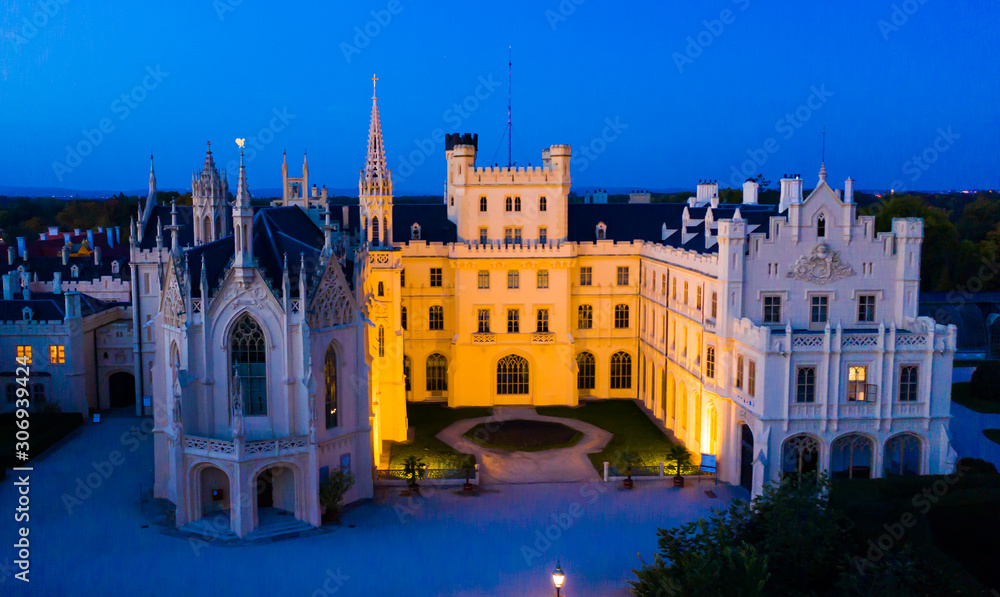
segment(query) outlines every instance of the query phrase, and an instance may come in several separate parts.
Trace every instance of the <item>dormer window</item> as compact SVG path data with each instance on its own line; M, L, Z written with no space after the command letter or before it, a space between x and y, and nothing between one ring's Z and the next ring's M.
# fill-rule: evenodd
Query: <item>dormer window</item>
M826 226L825 215L820 214L817 221L817 234L818 238L825 238L826 234Z
M113 274L119 274L120 272L120 263L116 260L112 261L111 268L112 275Z
M419 224L415 223L411 226L411 240L420 240L421 236L421 229Z
M596 227L596 236L598 240L602 240L606 239L606 234L607 226L601 221Z
M22 317L23 321L28 322L33 319L33 310L29 307L24 307L22 310Z
M71 277L75 279L79 278L79 266L74 264L71 268Z

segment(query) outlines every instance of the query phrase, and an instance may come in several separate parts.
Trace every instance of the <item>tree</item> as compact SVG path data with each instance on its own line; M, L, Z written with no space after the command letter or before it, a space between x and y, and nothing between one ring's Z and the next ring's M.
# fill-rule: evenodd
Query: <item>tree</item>
M340 509L344 495L355 483L355 479L353 475L350 471L338 469L330 473L327 479L323 480L320 486L319 499L321 504L327 508L327 516L334 520L338 518Z
M757 183L759 188L758 187L758 192L767 190L770 186L772 181L769 180L764 177L763 173L759 173L758 175L750 180Z

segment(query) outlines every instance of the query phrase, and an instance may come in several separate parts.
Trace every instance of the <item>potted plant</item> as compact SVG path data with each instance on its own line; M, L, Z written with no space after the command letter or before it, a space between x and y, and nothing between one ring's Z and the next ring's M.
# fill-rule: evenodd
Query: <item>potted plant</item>
M691 459L688 451L682 445L676 444L667 451L667 462L675 462L676 473L673 479L674 487L680 488L684 488L684 479L681 473L682 467L688 465Z
M418 479L423 477L426 466L423 460L413 456L409 456L404 461L404 474L409 480L408 488L414 495L419 495L419 490Z
M323 480L320 485L319 496L319 500L323 510L323 518L333 522L339 522L339 514L342 500L347 491L354 485L355 479L352 473L346 470L335 470L328 475L327 479Z
M471 477L475 475L476 469L476 456L471 454L466 454L459 458L459 467L463 472L465 476L465 482L463 485L463 494L472 494L475 487L470 481Z
M619 454L618 459L619 465L625 469L626 477L622 483L623 488L630 490L633 488L634 484L632 477L633 468L640 462L639 456L627 448Z

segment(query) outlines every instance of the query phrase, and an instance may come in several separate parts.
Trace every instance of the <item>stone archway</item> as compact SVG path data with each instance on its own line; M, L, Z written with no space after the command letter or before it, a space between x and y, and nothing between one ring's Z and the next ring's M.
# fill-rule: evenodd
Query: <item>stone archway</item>
M109 403L110 408L116 408L135 407L136 399L136 387L134 375L131 373L120 371L111 374L108 379Z
M850 433L836 438L831 445L830 473L832 478L871 478L874 455L874 442L869 438L863 435L855 433Z
M254 492L254 528L287 520L291 517L299 519L302 514L298 507L299 490L298 485L299 478L295 468L289 464L284 462L271 464L263 468L254 475L251 488Z

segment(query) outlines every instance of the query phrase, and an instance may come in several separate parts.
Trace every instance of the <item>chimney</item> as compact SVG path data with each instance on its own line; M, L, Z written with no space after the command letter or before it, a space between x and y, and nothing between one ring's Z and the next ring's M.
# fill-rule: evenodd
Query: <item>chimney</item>
M75 228L73 232L74 237L75 236L79 236L81 233L81 229L79 228Z
M31 296L30 285L25 281L26 282L22 288L24 301L25 300L31 300Z
M39 239L40 241L44 241L48 240L47 235L46 233L40 233L39 235Z
M3 300L13 300L13 276L12 272L7 274L4 274L2 278L3 282Z
M101 248L99 247L95 247L93 252L94 262L95 265L100 265L101 261Z
M346 205L342 207L342 221L343 219L342 228L345 232L349 229L349 209Z
M63 234L63 240L64 244L67 244L71 242L71 234L68 232L64 233Z
M16 250L13 246L9 246L7 251L8 255L8 265L13 265L15 258L16 254Z
M94 234L93 230L87 230L87 240L89 247L93 248L94 246Z
M53 293L58 295L62 293L62 272L53 272Z
M791 204L802 204L802 181L799 175L787 175L780 180L781 188L778 213L786 211Z
M61 250L61 257L62 265L67 265L68 263L69 250L68 248L64 246Z
M81 318L81 306L80 293L76 292L68 292L64 294L65 299L65 315L66 319L77 318Z
M27 261L29 252L28 252L27 248L25 248L22 255L24 260Z
M108 244L110 248L114 248L115 244L115 236L114 229L110 227L105 229Z
M312 185L311 198L315 198L314 199L319 197L319 193L318 188L316 184Z
M59 228L56 226L52 226L48 227L48 235L54 237L58 235L59 233Z
M748 179L743 186L743 204L752 205L756 205L758 202L758 183Z
M25 243L26 241L25 237L17 237L17 253L20 258L25 259L26 245Z
M848 204L853 203L853 186L854 180L850 177L845 181L844 196L843 202Z

